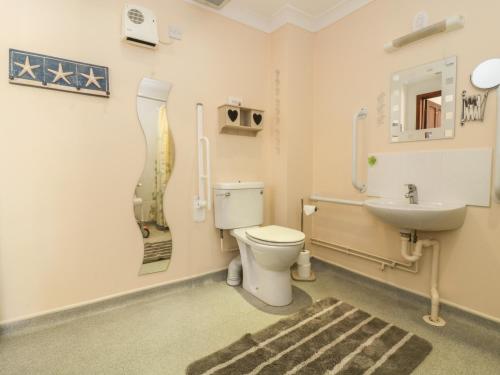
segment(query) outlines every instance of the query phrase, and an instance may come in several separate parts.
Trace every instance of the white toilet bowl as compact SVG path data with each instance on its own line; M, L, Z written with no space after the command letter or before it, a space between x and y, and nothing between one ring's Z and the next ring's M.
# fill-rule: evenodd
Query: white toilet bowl
M290 268L296 260L303 246L305 235L300 231L273 225L274 226L241 228L232 230L231 234L237 239L241 256L243 271L243 288L267 304L273 306L284 306L292 303L292 290L290 272Z

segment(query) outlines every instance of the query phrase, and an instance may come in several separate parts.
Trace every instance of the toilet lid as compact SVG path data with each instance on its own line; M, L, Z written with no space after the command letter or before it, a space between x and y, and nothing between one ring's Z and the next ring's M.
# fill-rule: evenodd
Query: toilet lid
M247 236L254 239L266 242L275 243L295 243L303 241L305 237L304 233L300 232L300 231L284 227L273 225L269 226L249 228L246 232Z

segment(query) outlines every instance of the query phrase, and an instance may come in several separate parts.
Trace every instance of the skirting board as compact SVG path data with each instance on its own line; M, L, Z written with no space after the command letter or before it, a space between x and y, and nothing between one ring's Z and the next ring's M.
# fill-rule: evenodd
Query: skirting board
M209 281L220 281L225 280L226 276L227 266L216 270L201 274L156 284L142 288L139 288L83 302L24 316L14 319L0 322L0 336L12 333L27 329L36 329L43 326L63 323L85 315L98 313L118 307L129 303L134 300L153 297L164 293L169 290L178 290L181 288L191 288Z
M418 298L426 301L430 301L430 296L420 292L383 280L365 274L337 264L318 256L314 255L311 258L324 264L328 267L353 275L354 277L363 279L367 281L376 282L384 288L394 289L413 298ZM444 299L440 299L440 303L443 305L444 309L449 309L476 320L478 319L488 325L494 325L496 329L500 329L500 319L466 307Z

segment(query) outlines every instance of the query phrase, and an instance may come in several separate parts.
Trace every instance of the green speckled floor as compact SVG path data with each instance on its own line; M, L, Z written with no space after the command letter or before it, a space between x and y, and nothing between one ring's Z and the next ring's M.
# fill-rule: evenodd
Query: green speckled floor
M182 374L189 363L231 343L245 333L259 330L314 300L334 296L427 339L433 344L433 351L414 374L473 375L500 375L500 331L497 325L482 323L447 309L442 314L449 324L444 328L432 328L421 320L428 303L338 270L315 264L318 280L312 283L296 283L296 304L282 310L268 309L240 290L229 287L222 281L210 281L191 286L149 295L95 312L89 311L79 316L50 322L38 327L26 327L16 332L0 336L0 374L40 375L47 374L141 374Z

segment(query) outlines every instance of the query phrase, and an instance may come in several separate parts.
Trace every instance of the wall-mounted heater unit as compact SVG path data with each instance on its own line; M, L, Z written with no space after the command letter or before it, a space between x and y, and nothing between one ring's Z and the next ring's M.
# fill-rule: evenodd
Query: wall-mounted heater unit
M230 0L193 0L195 1L202 4L216 9L220 9L224 7Z
M149 48L154 48L158 45L159 41L157 26L157 20L153 12L146 8L136 5L126 4L123 11L122 30L122 39L130 43Z

